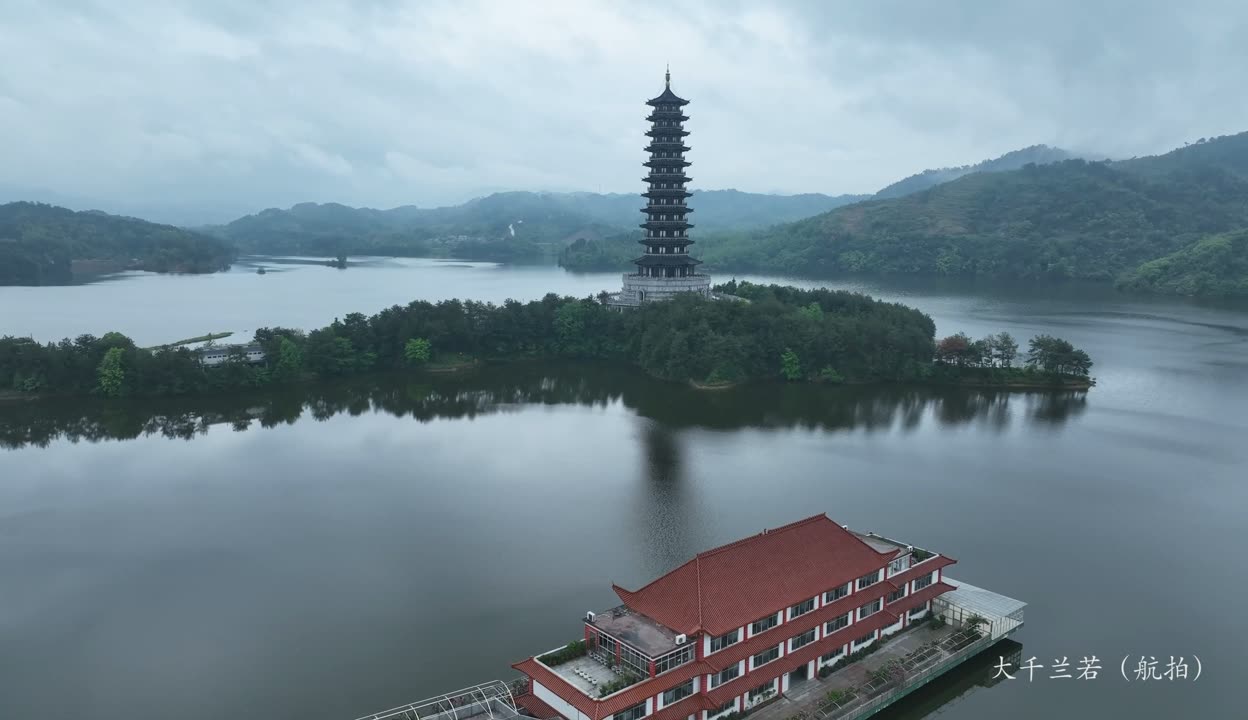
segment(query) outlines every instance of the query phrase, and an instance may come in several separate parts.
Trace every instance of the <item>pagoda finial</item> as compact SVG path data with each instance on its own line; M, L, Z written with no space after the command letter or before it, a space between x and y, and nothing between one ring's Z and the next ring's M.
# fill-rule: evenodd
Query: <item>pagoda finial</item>
M666 87L670 88L670 64L666 65L665 78L665 83Z

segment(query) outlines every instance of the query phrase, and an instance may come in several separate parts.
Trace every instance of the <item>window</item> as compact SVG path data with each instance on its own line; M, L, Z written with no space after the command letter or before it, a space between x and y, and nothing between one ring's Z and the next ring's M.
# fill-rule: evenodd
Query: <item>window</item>
M889 566L890 574L895 574L908 568L909 566L910 555L906 555L891 562Z
M718 715L733 711L736 709L736 700L734 698L718 708L711 716Z
M776 626L778 623L778 614L775 614L759 620L751 624L751 634L756 635L771 628Z
M662 698L664 706L670 705L693 694L693 680L691 679L683 684L664 692Z
M842 649L838 648L827 653L820 658L825 663L831 662L842 654Z
M739 641L739 630L734 630L726 634L711 639L710 644L710 651L715 652L731 645Z
M753 701L760 696L771 692L774 681L769 681L749 691L748 696L749 700Z
M912 619L924 613L927 609L926 604L909 609L908 616Z
M691 661L693 657L693 647L690 645L678 651L663 656L656 660L655 665L655 670L656 674L662 673L682 665ZM642 671L642 675L649 674Z
M875 634L873 632L856 639L853 643L853 645L858 646L868 643L875 639Z
M711 676L710 683L710 688L715 688L738 677L740 672L739 665L734 665L716 674Z
M778 645L753 656L753 667L757 668L778 658L780 650Z
M921 578L916 579L913 584L913 590L917 592L919 590L931 585L932 581L932 576L929 574Z
M815 598L812 598L801 603L795 605L790 608L790 619L803 615L813 610L815 605Z
M859 590L874 584L879 581L879 571L876 571L858 578L856 585Z
M814 641L818 630L812 628L812 629L802 634L791 639L791 649L794 650Z
M891 593L886 596L886 602L891 603L895 602L905 597L906 593L905 586Z
M614 720L638 720L646 715L646 702L644 701L639 704L622 711L614 715Z
M882 604L881 599L876 599L874 602L861 606L858 610L858 619L860 620L873 614L881 610Z
M848 595L849 591L849 583L828 591L824 593L824 604L832 602Z
M842 615L829 621L825 624L825 635L831 633L848 626L850 618L849 612Z

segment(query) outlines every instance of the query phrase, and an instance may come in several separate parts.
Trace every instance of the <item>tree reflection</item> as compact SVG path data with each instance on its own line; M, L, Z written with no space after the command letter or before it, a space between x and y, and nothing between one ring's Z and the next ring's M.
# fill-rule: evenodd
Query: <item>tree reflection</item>
M605 408L617 404L662 426L664 434L691 427L730 430L738 428L882 431L914 431L928 415L943 426L978 424L998 432L1007 429L1016 413L1027 423L1056 427L1086 410L1086 392L1008 392L978 389L889 386L832 387L808 385L762 384L709 392L654 380L626 369L598 366L522 363L448 375L384 375L338 383L247 395L126 401L91 399L28 401L5 404L0 415L0 445L6 448L43 447L56 440L95 442L153 436L190 440L219 425L241 431L295 423L308 418L321 422L342 414L384 413L423 422L519 411L526 406L572 404ZM664 460L663 437L651 438L652 464Z

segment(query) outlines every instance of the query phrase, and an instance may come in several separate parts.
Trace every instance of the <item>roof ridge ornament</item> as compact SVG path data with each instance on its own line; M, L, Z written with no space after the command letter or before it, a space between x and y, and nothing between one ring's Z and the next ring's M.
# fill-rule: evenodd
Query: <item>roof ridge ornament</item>
M665 86L670 89L670 63L666 65L665 76Z

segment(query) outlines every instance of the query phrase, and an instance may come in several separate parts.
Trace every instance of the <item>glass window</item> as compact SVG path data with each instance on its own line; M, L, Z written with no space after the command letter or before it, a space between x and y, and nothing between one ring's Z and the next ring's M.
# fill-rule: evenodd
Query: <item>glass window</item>
M691 679L681 685L666 691L662 694L663 704L666 706L685 698L693 693L693 680Z
M879 581L879 571L875 571L861 577L857 581L857 588L860 590L873 584Z
M736 702L734 698L718 708L712 715L718 715L733 711L736 709Z
M769 681L749 691L748 696L751 701L758 697L771 691L773 686L774 681Z
M846 596L849 592L849 583L828 591L824 593L824 604L829 603Z
M855 646L864 644L874 640L875 636L873 632L856 639L853 643Z
M849 626L850 614L846 613L830 621L825 624L825 634L829 634L845 627Z
M739 630L735 630L717 637L712 638L710 642L710 648L711 652L715 652L731 645L739 641Z
M873 614L881 610L882 604L881 599L876 599L874 602L861 606L858 610L858 617L860 620Z
M739 669L739 665L734 665L716 674L711 676L710 687L715 688L725 683L738 677L740 673Z
M925 576L917 579L913 583L913 589L917 591L931 585L932 581L932 576L929 574Z
M886 598L886 603L892 603L904 598L906 594L905 587L888 594Z
M753 666L756 668L777 659L780 651L779 646L775 646L753 656Z
M816 629L812 629L791 639L791 648L794 650L814 641L816 636Z
M620 712L614 715L614 720L639 720L646 715L646 702L643 702Z
M691 645L685 647L678 651L671 653L659 658L655 663L655 670L656 674L678 667L692 660L693 656L693 648ZM642 675L649 674L643 670Z
M751 633L755 635L776 626L778 623L778 614L774 614L752 623L751 628Z
M790 608L790 618L794 618L807 613L814 609L815 599L812 598L801 603L795 605Z

